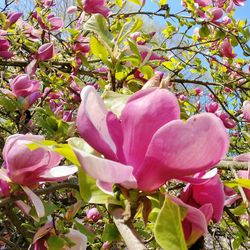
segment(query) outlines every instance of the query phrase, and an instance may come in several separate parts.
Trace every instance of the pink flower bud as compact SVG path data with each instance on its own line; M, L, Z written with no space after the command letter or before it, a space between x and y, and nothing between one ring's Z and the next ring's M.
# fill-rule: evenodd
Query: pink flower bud
M96 222L101 218L101 215L97 209L98 208L93 207L95 208L92 208L88 210L87 209L86 215L88 219L93 221Z
M202 89L198 87L194 89L195 95L197 96L201 96L203 93Z
M13 94L17 97L26 97L30 95L36 93L34 92L39 92L40 86L40 82L37 80L31 80L27 74L23 74L19 75L11 80L10 84Z
M72 14L76 13L77 9L77 6L71 6L67 8L67 12L68 14Z
M9 27L10 26L17 22L17 21L23 14L19 12L12 12L7 15L7 19L9 23Z
M184 101L188 98L183 94L182 93L179 97L179 100Z
M224 87L224 91L227 93L231 93L232 91L233 90L228 87Z
M223 42L220 47L220 51L222 56L229 58L234 58L238 55L234 53L233 52L232 46L229 40L229 38L225 38Z
M206 106L205 108L207 112L214 113L217 111L219 106L217 102L213 102L207 105Z
M38 60L42 61L46 61L52 59L54 56L55 55L54 46L52 43L46 43L39 47L37 54L38 54Z

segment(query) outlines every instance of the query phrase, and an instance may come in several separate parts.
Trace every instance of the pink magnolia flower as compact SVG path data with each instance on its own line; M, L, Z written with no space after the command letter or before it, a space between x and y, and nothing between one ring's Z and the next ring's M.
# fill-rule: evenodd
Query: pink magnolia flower
M205 108L207 112L214 113L218 110L219 106L217 102L213 102L207 105L206 106Z
M179 179L192 174L209 169L221 160L227 151L229 142L228 135L221 121L214 114L206 113L193 116L184 123L180 118L180 112L177 99L172 93L165 89L155 88L140 90L130 97L122 111L121 115L118 119L112 112L107 111L101 98L93 87L87 86L82 90L81 94L82 102L79 108L77 118L77 128L82 138L95 149L106 157L100 158L73 147L77 157L81 165L89 175L98 180L105 187L111 187L113 183L118 183L127 188L138 188L142 190L149 191L157 189L167 181L174 178Z
M223 214L224 202L225 201L224 188L222 183L218 175L214 175L213 170L205 174L201 173L196 176L198 178L206 178L210 176L208 175L212 175L211 177L206 180L205 179L203 183L197 184L188 184L183 191L180 196L180 199L187 204L191 205L197 208L199 208L206 204L211 204L213 209L212 218L215 222L219 222Z
M94 14L98 13L104 16L104 17L108 17L111 13L110 9L107 7L106 6L106 0L83 0L83 10L88 13L90 14Z
M13 94L22 101L22 108L25 110L29 108L35 102L41 97L40 88L40 82L37 80L31 80L28 74L21 74L11 80L10 84L12 91Z
M194 244L202 235L206 234L207 230L208 222L210 221L212 214L213 209L212 204L206 204L202 206L198 209L185 203L181 200L175 197L171 196L170 199L178 205L186 209L186 213L185 217L182 222L182 225L185 238L187 245L190 246Z
M13 94L17 97L21 96L22 97L26 97L34 93L35 92L39 92L40 86L40 82L37 80L31 80L29 76L26 74L22 74L15 77L15 78L11 80L10 84Z
M97 208L92 208L88 210L87 210L86 214L87 218L88 219L93 221L96 222L101 218L101 214L99 212Z
M19 12L12 12L8 14L7 17L8 26L10 26L17 22L17 21L23 14Z
M42 29L53 31L59 31L64 25L63 19L61 17L57 17L52 13L50 13L47 17L46 24L44 20L45 19L43 16L43 18L35 11L32 16L37 20Z
M201 88L198 87L194 89L195 94L196 96L200 96L203 95L203 92Z
M233 52L232 46L229 40L229 38L225 38L223 42L220 47L220 51L222 56L229 58L234 58L238 55L234 53Z
M51 43L46 43L39 47L38 51L37 52L37 56L38 60L42 61L46 61L51 59L55 56L55 52L54 45Z
M219 117L222 121L225 127L229 129L231 129L235 127L236 126L236 122L232 119L231 119L227 113L223 113L223 111L221 110L217 110L216 112L215 110L215 115Z
M57 153L48 151L42 148L39 148L32 151L26 146L31 143L38 142L44 140L43 136L29 134L23 135L19 134L15 134L7 138L5 145L3 149L3 157L4 161L7 171L7 173L12 182L22 185L26 185L28 186L39 182L46 181L61 181L67 179L67 177L77 171L77 167L57 166L63 158Z
M250 101L244 101L242 108L243 114L244 119L248 122L250 122Z

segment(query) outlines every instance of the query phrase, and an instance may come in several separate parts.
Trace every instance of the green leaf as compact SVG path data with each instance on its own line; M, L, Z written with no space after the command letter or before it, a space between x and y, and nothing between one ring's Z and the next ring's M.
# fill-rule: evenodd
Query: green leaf
M87 175L83 169L81 168L79 168L78 175L78 179L80 190L80 194L84 202L89 203L100 204L104 204L108 203L112 204L116 204L120 205L122 203L114 198L114 197L103 192L96 186L96 180L93 178Z
M169 250L169 249L174 250L186 250L187 248L184 237L184 234L182 229L181 216L181 212L179 206L173 202L167 197L164 202L163 206L161 209L160 213L159 213L155 224L154 231L155 238L158 244L164 249Z
M90 48L93 54L98 57L105 63L107 61L109 54L107 50L97 38L93 36L91 36L90 39Z
M103 243L105 241L112 242L118 239L120 235L118 230L116 226L113 224L106 224L104 228L104 230L102 235L102 239Z
M93 14L90 19L85 23L84 27L85 29L93 32L98 35L101 40L106 43L107 48L111 48L113 47L113 43L112 42L113 36L109 31L107 27L106 20L101 14Z
M123 1L121 0L115 0L115 3L120 7L122 7Z
M208 37L210 35L210 31L208 25L204 25L200 28L199 33L200 37L203 38Z
M95 234L88 229L83 225L76 221L74 221L76 227L82 234L86 235L86 236L88 240L88 242L93 243L94 243L95 239Z
M246 188L250 189L250 181L249 179L239 178L240 179L236 179L232 181L224 181L224 185L225 185L229 187L237 187L238 185L244 188Z
M61 238L55 235L51 235L53 236L50 236L47 242L49 250L60 250L65 246L66 242Z
M119 43L129 36L130 34L135 32L141 28L143 24L143 22L140 18L136 18L136 19L132 27L126 32L124 33L126 34L122 34L124 35L120 37L119 42ZM126 25L126 24L127 23L123 24Z

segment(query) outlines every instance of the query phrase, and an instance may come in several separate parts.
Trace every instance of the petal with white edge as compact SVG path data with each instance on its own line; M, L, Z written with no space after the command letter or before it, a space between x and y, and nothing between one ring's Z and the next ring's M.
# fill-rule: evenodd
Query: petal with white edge
M43 204L40 198L30 189L26 186L21 186L24 191L27 195L34 206L36 211L39 218L41 218L45 216L45 209Z
M73 150L75 153L81 166L87 173L87 174L96 179L102 182L111 183L115 184L115 183L123 185L124 182L124 187L129 188L135 188L137 187L137 183L135 178L133 175L133 167L126 165L113 161L98 157L80 150L73 148Z
M73 165L69 165L71 166L60 166L54 167L48 170L44 173L40 177L39 179L42 181L61 181L66 179L71 175L77 172L78 170L77 166Z

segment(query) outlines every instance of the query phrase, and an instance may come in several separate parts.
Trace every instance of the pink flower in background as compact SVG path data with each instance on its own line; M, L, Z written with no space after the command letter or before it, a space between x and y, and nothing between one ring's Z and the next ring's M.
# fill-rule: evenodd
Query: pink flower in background
M12 57L13 55L13 53L9 51L10 47L10 44L8 40L2 36L0 36L0 57L2 57L2 58L7 60L8 59Z
M5 181L1 179L0 180L0 198L9 196L10 194L10 185Z
M88 220L89 219L93 221L96 222L101 218L101 214L99 212L97 208L92 208L88 210L87 209L86 215Z
M73 174L77 171L77 167L63 166L58 166L62 158L59 154L40 148L36 149L32 151L26 146L31 143L38 142L44 140L43 136L29 134L23 135L19 134L15 134L7 138L5 145L3 149L3 155L4 163L6 167L8 175L12 182L22 185L26 185L28 186L39 182L48 181L61 181L67 179L69 175Z
M82 1L83 5L83 10L88 13L90 14L94 14L98 13L104 15L102 16L107 17L111 14L111 10L107 7L106 6L106 0L84 0Z
M46 43L39 47L38 51L37 52L37 56L38 60L42 61L46 61L51 59L55 56L55 52L54 45L51 43Z
M64 25L64 22L62 18L61 17L57 17L52 13L50 13L47 17L46 24L44 20L45 19L44 17L42 18L35 10L32 15L37 21L41 27L43 29L53 31L58 31L62 29Z
M225 198L223 185L218 175L214 175L213 170L205 174L204 173L200 173L195 177L200 178L204 178L204 180L204 182L200 184L188 184L183 191L180 196L180 199L187 204L191 205L197 208L199 208L206 204L211 204L213 209L212 215L212 219L216 222L220 222L223 212ZM213 175L210 178L209 177L209 175ZM206 181L205 178L208 178Z
M217 102L211 102L213 103L207 104L205 108L207 112L214 113L218 110L219 106Z
M236 125L236 122L232 119L231 119L227 113L225 113L221 110L217 110L215 113L215 115L219 117L222 121L225 127L229 129L233 129Z
M77 118L77 127L81 137L95 149L106 157L100 158L73 147L77 157L81 165L89 175L97 179L100 185L104 188L112 190L112 184L118 183L127 188L138 188L145 191L151 191L156 189L171 179L179 179L209 169L216 164L223 158L227 151L229 142L228 135L221 121L214 114L206 113L193 116L184 123L180 119L180 112L177 99L174 95L165 89L153 88L146 89L139 91L132 95L126 104L119 119L113 113L106 110L103 102L96 91L93 87L87 86L82 90L81 94L82 102L79 108ZM199 154L195 153L199 150Z
M41 2L43 6L43 7L47 8L50 7L55 6L54 0L42 0Z
M242 108L243 115L244 119L248 122L250 122L250 101L244 101Z
M220 47L220 51L222 56L229 58L234 58L238 55L234 53L233 52L232 46L229 40L229 38L225 38Z
M194 92L196 96L200 96L203 95L203 92L201 88L198 87L194 89Z
M77 9L77 6L71 6L67 8L67 12L68 14L72 14L76 13Z
M21 96L22 97L26 97L34 93L35 92L40 92L40 82L37 80L31 80L29 76L27 74L23 74L19 75L11 80L10 84L13 94L17 97Z

